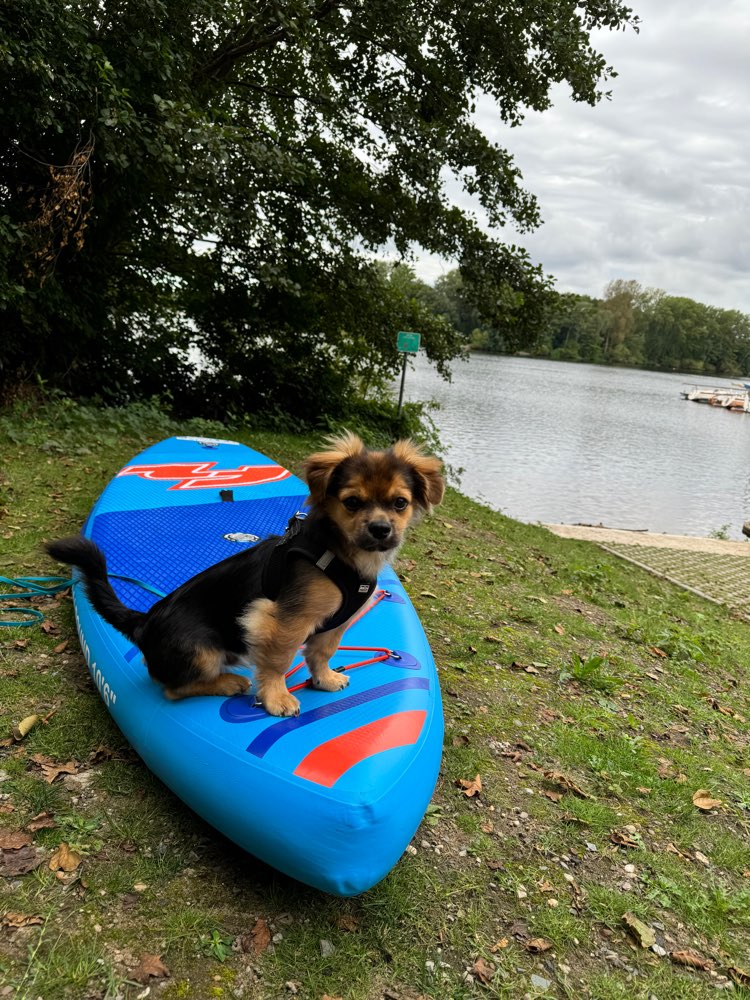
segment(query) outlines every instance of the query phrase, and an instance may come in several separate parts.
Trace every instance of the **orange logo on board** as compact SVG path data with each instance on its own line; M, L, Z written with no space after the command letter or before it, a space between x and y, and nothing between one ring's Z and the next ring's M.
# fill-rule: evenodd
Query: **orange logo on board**
M291 473L279 465L245 465L232 469L216 469L216 461L203 463L181 463L130 465L122 469L115 477L134 476L153 481L160 481L178 480L168 489L173 490L184 490L226 487L250 486L279 481L290 477Z

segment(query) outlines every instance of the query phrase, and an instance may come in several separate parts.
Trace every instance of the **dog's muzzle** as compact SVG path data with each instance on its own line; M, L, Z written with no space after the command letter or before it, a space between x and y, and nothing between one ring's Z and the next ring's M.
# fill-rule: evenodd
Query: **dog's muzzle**
M397 538L392 526L388 521L379 520L367 523L366 533L361 542L361 547L371 551L386 551L394 547L398 544Z

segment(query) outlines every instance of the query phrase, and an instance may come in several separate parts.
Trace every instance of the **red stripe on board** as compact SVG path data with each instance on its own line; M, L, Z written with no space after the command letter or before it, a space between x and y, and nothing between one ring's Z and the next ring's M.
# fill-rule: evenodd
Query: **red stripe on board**
M416 743L422 729L426 713L423 709L401 712L379 719L334 738L318 746L305 757L294 771L294 775L330 788L349 769L361 760L387 750Z

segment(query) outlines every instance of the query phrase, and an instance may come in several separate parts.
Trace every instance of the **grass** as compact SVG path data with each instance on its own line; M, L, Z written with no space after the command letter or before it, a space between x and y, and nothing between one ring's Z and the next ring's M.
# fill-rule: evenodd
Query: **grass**
M0 831L22 829L38 813L52 813L58 825L32 834L45 860L63 840L83 855L82 868L61 880L48 867L0 880L0 912L38 917L43 922L1 932L0 985L17 999L136 998L147 986L130 978L143 955L159 956L172 973L150 992L166 999L337 997L347 1000L551 996L615 1000L707 998L734 975L736 996L750 996L737 970L750 970L750 637L747 624L587 544L559 539L540 528L518 524L450 490L443 507L414 531L397 565L428 633L441 679L446 720L443 765L432 805L408 852L385 880L357 899L338 900L299 884L253 860L196 817L140 764L111 720L81 662L68 597L39 601L48 627L0 629L0 740L25 715L46 717L21 742L0 750ZM116 469L149 443L176 432L236 436L294 468L320 439L194 422L177 425L150 405L104 412L54 400L0 412L0 574L45 576L52 568L40 554L40 540L78 530L97 495ZM628 911L650 925L666 953L692 948L713 962L714 973L686 968L636 945L621 921ZM79 773L47 783L31 757L38 754L58 763L77 762ZM244 949L257 921L265 921L275 941L259 954ZM468 799L454 783L481 774L482 796ZM692 802L700 788L723 804L703 813ZM537 938L548 944L541 952L528 945Z

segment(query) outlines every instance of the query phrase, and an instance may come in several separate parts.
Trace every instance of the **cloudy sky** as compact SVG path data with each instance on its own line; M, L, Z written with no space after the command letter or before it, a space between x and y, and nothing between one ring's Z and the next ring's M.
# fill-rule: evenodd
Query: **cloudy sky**
M509 132L486 107L481 116L483 130L513 152L527 188L538 197L544 224L530 236L506 231L506 241L522 245L557 281L557 289L600 296L608 281L620 277L715 305L750 312L750 0L630 0L642 23L639 32L600 33L595 43L620 75L610 83L612 99L593 108L570 100L567 86L555 90L553 108L542 114L530 113L522 127ZM431 281L452 266L435 258L422 258L416 263L419 276Z

